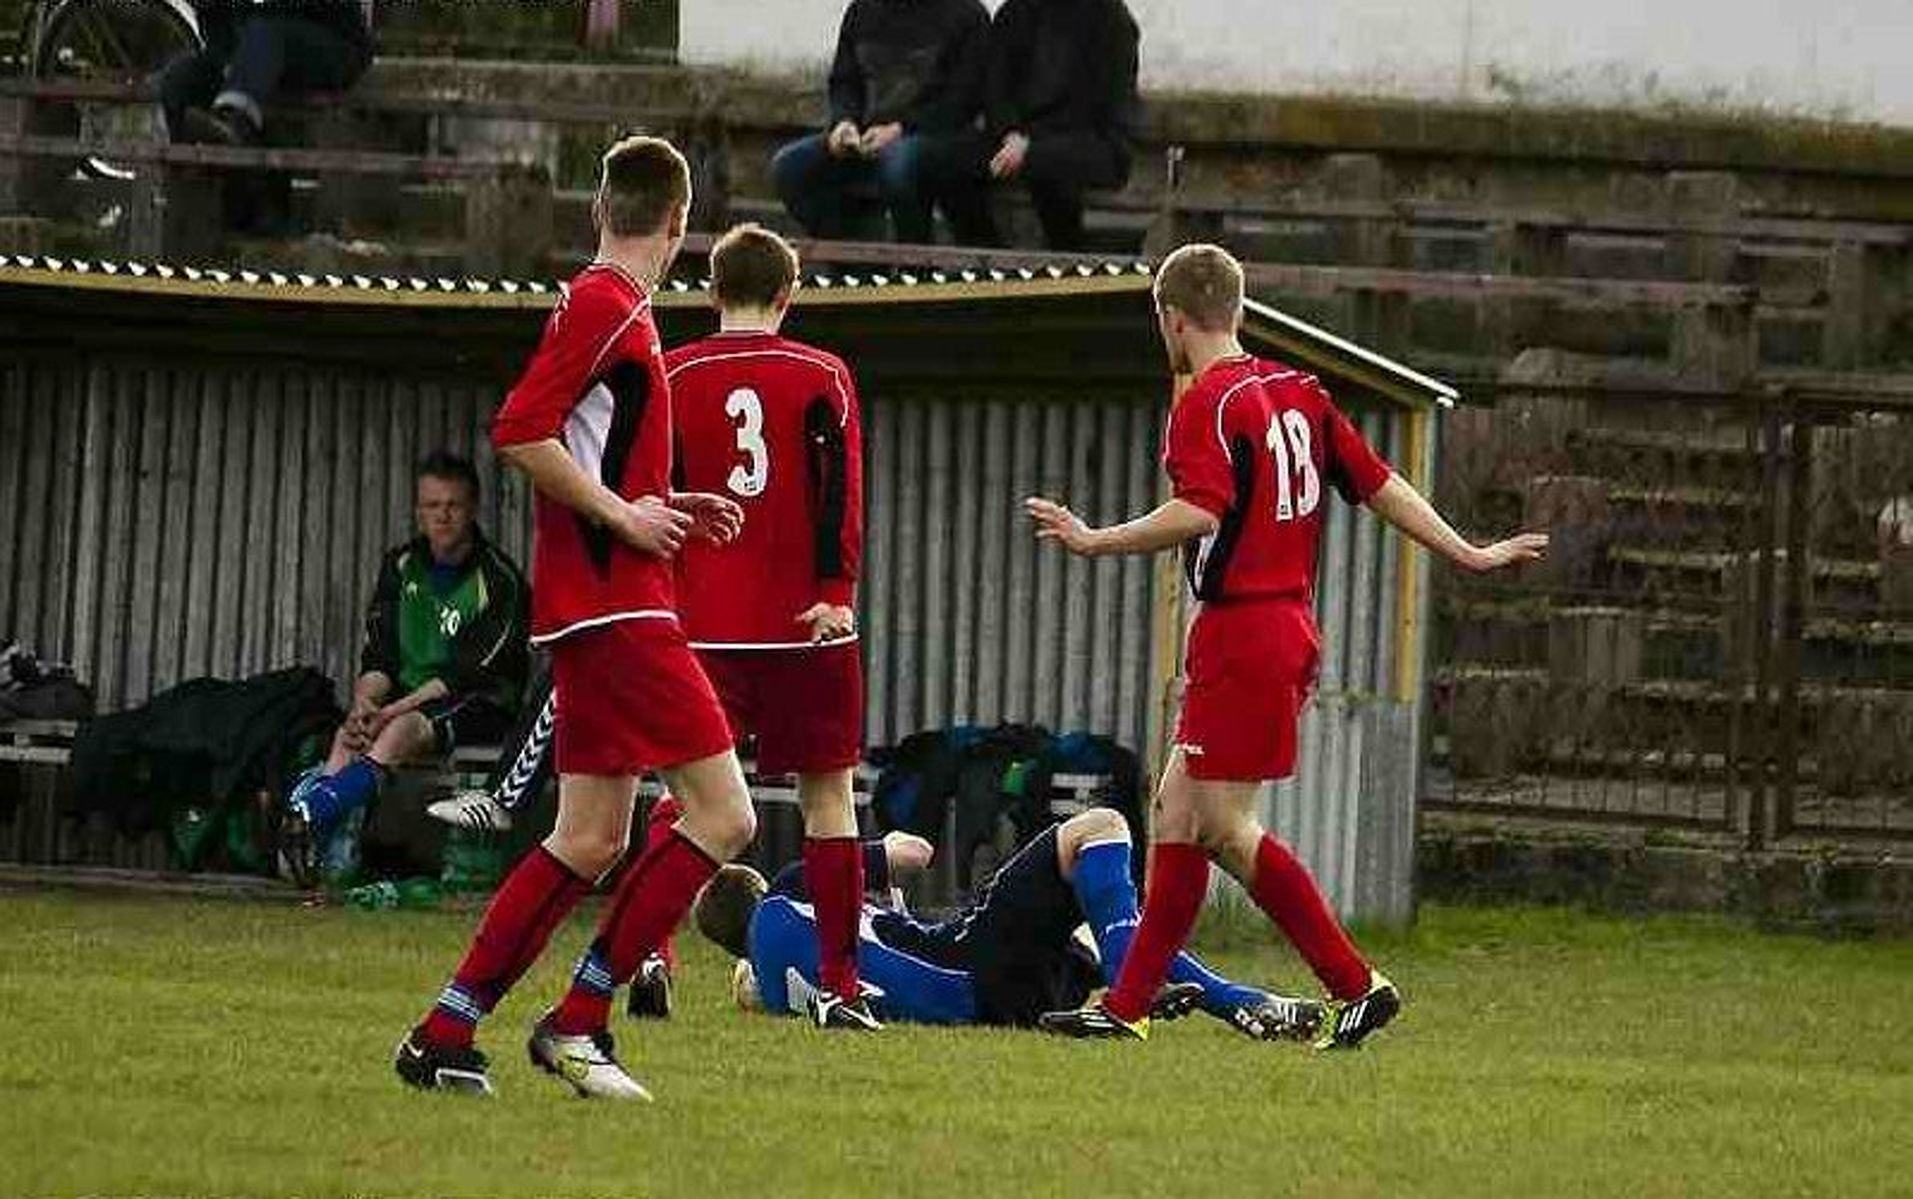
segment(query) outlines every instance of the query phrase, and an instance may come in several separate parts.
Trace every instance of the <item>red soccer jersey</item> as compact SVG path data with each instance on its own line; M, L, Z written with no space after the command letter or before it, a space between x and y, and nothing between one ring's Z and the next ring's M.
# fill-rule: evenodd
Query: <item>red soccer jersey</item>
M1332 402L1317 379L1279 364L1242 355L1217 362L1204 371L1171 411L1163 459L1177 498L1212 512L1222 523L1216 533L1184 547L1185 572L1196 597L1204 601L1283 597L1312 600L1318 547L1325 519L1323 482L1331 484L1351 504L1363 503L1386 483L1393 473Z
M587 474L626 499L670 492L672 417L660 343L651 315L649 298L626 271L596 262L574 278L549 319L534 357L494 418L491 439L499 447L558 439ZM573 510L540 493L535 497L532 641L543 644L577 630L629 619L675 619L671 570L668 562L635 550Z
M699 648L782 649L809 645L809 629L796 618L818 602L851 605L860 563L863 515L860 418L854 380L846 365L832 354L769 333L723 333L670 351L666 360L678 433L678 483L683 490L728 494L746 510L742 535L728 547L688 544L678 559L678 592L687 634Z

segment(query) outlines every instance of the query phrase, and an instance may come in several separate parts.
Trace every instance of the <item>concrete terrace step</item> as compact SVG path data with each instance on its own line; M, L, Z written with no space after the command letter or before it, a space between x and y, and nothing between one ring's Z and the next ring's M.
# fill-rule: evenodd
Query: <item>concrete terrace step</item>
M1797 688L1791 731L1782 725L1786 710L1761 701L1753 686L1710 680L1644 680L1608 688L1559 683L1547 670L1461 666L1437 672L1438 759L1462 779L1503 778L1524 773L1568 771L1603 776L1672 777L1739 768L1764 771L1783 752L1789 730L1799 756L1794 778L1856 809L1852 820L1913 818L1913 689L1808 683Z
M1627 480L1640 479L1643 475L1690 480L1678 486L1723 490L1755 490L1762 484L1762 465L1769 455L1748 425L1722 429L1665 431L1595 426L1572 429L1567 435L1567 449L1576 473ZM1783 445L1774 451L1784 463L1791 455Z
M1697 595L1732 595L1736 586L1754 586L1759 556L1752 552L1661 548L1612 544L1606 549L1607 584L1617 591L1651 593L1662 589ZM1866 608L1878 605L1884 572L1881 562L1813 556L1807 564L1807 581L1812 601ZM1787 575L1785 550L1774 554L1779 564L1777 580L1782 586Z

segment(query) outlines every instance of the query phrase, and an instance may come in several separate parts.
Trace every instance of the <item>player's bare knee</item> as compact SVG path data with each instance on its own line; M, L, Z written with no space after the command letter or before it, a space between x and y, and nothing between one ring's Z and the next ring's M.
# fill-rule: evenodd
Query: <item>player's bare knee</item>
M1073 874L1075 862L1084 848L1091 844L1130 840L1130 832L1126 821L1119 813L1107 808L1092 808L1068 818L1058 827L1056 845L1059 866L1067 877Z
M1127 822L1119 812L1105 807L1093 807L1071 817L1062 826L1064 836L1079 845L1117 840L1128 841L1132 835Z
M607 830L556 830L546 839L545 848L581 878L597 880L607 874L616 866L626 847L623 839L611 835Z
M1183 843L1194 843L1200 840L1204 828L1200 811L1190 795L1177 789L1165 788L1158 796L1153 815L1151 834L1152 840Z
M707 804L690 820L700 835L697 839L716 856L727 859L740 853L750 845L756 834L756 816L747 794L739 800Z

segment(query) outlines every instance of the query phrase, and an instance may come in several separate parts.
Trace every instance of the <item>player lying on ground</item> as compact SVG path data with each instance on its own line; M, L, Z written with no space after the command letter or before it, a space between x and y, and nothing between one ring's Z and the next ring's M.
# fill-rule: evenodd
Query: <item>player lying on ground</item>
M1093 808L1045 831L1025 846L984 884L973 901L944 921L925 923L897 910L865 905L858 951L863 976L873 988L872 1006L883 1019L932 1024L1032 1025L1047 1010L1080 1003L1115 976L1138 919L1129 828L1119 813ZM773 1012L803 1012L818 975L812 906L802 867L793 864L770 885L750 867L733 864L720 870L693 907L698 929L739 959L734 988L741 1003ZM1309 1039L1322 1021L1323 1006L1311 1000L1287 998L1229 981L1183 952L1171 962L1167 986L1156 999L1155 1013L1169 1017L1199 1008L1258 1040ZM865 877L877 891L887 888L893 873L928 865L931 845L909 834L895 833L865 845ZM1075 934L1085 924L1094 938L1094 953Z
M533 1027L527 1048L533 1061L583 1095L642 1100L650 1094L618 1064L607 1025L611 997L682 918L703 883L755 835L754 812L722 709L676 617L670 560L691 538L725 542L737 535L743 513L728 498L673 490L670 393L649 300L682 243L690 198L689 167L672 146L654 138L631 138L608 151L592 214L601 234L597 259L575 278L551 316L533 359L497 414L491 434L503 460L526 474L536 489L532 641L550 647L559 702L554 737L560 808L553 833L517 865L494 896L465 958L425 1019L399 1044L394 1065L402 1080L417 1087L490 1094L486 1058L473 1047L475 1027L537 958L555 928L625 852L640 773L659 769L685 813L625 871L564 998Z
M1481 548L1464 539L1371 449L1313 376L1246 354L1239 341L1244 281L1240 265L1220 247L1190 244L1174 252L1159 267L1154 287L1159 329L1174 376L1194 378L1169 415L1163 458L1174 496L1155 511L1121 525L1092 529L1061 503L1034 497L1025 502L1038 536L1085 556L1152 553L1179 547L1198 610L1189 634L1181 719L1155 802L1147 900L1123 970L1095 1007L1053 1013L1044 1026L1065 1036L1145 1038L1150 1005L1192 928L1206 896L1211 859L1230 871L1309 962L1331 996L1331 1015L1317 1044L1351 1048L1392 1019L1401 1006L1398 991L1359 954L1300 860L1260 825L1255 808L1261 784L1293 773L1298 719L1316 676L1321 640L1313 618L1315 573L1329 487L1465 569L1482 573L1535 560L1545 552L1546 537L1530 533Z
M811 1013L820 1026L869 1030L878 1026L860 998L855 947L862 880L852 793L853 772L862 755L863 671L853 609L862 545L863 492L860 412L852 373L837 356L779 335L798 280L799 258L784 238L748 223L726 232L711 250L712 294L721 322L716 335L673 349L666 357L682 488L726 494L746 516L740 536L724 546L687 544L675 561L679 618L738 738L754 738L760 773L796 776L805 829L803 853L815 900L824 974ZM539 776L546 714L523 731L498 796L461 796L438 806L437 816L476 827L502 827L510 817L498 800L529 794L524 787ZM668 972L662 962L646 962L633 998L649 1015L668 1012Z

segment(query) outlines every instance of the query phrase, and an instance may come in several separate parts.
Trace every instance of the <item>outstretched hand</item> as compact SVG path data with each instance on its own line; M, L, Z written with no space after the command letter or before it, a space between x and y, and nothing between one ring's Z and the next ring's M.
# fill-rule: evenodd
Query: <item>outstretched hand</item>
M672 509L692 518L691 534L717 545L725 545L736 539L743 527L744 515L742 508L728 497L710 493L684 492L671 494L668 501Z
M1071 552L1082 555L1091 554L1094 546L1094 532L1068 507L1040 497L1031 497L1024 501L1025 511L1035 525L1035 534L1038 539L1056 541Z
M1541 533L1523 533L1508 539L1483 547L1477 547L1461 564L1464 568L1477 573L1485 573L1544 559L1549 543L1549 535Z

